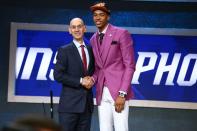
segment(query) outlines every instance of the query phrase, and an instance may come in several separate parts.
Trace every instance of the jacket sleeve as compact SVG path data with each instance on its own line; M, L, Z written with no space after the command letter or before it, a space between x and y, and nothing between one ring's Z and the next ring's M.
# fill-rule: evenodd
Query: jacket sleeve
M92 77L93 77L94 81L95 84L97 82L98 74L99 69L95 61L95 66L94 64L95 68L94 73Z
M122 55L123 63L123 64L125 68L122 79L122 82L120 87L120 91L128 92L128 90L131 86L130 87L131 83L131 82L135 69L134 51L133 46L133 40L132 40L130 35L128 31L126 30L124 30L124 31L120 37L120 47Z
M97 58L95 56L95 52L93 51L93 55L95 60L94 63L94 72L92 76L94 80L94 84L95 82L96 84L98 77L99 68L96 61ZM90 45L91 43L92 50L94 50L95 46L94 48L93 39L94 35L90 40Z
M80 88L80 77L74 77L70 75L67 74L68 59L66 58L68 57L65 52L67 51L63 50L63 48L59 48L58 53L56 59L57 60L54 68L54 79L58 82L63 84L64 85L68 86L72 88Z

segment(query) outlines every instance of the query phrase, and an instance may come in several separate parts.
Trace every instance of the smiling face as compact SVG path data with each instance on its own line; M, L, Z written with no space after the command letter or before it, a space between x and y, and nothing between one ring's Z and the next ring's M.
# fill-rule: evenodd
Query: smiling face
M75 18L71 20L69 27L69 33L72 34L73 38L78 41L83 41L83 37L86 30L86 28L83 21L81 21L83 20L79 18Z
M95 10L93 13L93 20L95 24L101 33L103 30L104 30L108 23L109 19L109 15L105 12L101 10Z

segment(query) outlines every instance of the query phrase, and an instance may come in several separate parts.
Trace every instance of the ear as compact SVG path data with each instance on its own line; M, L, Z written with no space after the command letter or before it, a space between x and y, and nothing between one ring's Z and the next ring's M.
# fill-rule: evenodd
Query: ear
M70 27L68 27L69 33L70 34L72 34L71 31Z
M88 31L87 30L86 26L84 24L84 32Z

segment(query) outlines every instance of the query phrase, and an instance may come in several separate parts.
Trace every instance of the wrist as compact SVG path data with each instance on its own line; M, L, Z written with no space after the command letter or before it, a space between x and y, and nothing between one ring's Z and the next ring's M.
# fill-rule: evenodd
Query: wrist
M122 92L119 92L119 97L125 98L126 97L126 93Z
M93 76L91 76L93 83L95 83L95 80Z

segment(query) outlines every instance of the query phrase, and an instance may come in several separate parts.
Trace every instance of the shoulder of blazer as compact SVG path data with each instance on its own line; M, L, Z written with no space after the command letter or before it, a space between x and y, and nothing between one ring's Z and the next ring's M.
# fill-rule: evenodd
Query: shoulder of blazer
M92 36L90 39L90 44L92 45L91 41L92 42L95 38L96 39L97 34L97 30Z
M128 31L126 29L112 25L110 24L109 26L110 30L114 30L120 32L120 33L123 32Z

